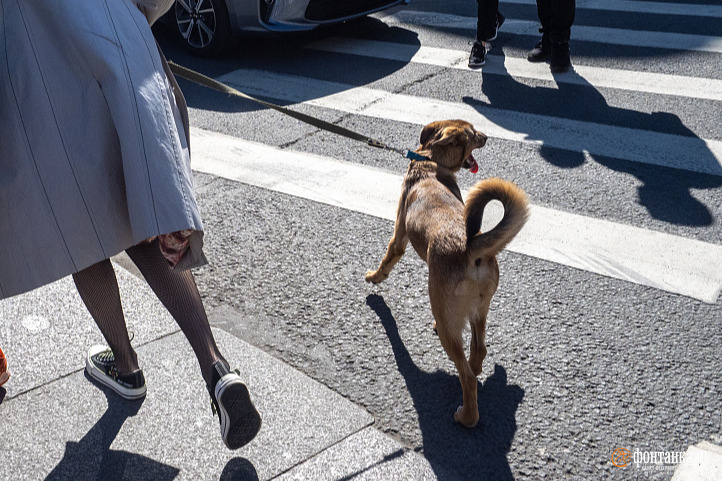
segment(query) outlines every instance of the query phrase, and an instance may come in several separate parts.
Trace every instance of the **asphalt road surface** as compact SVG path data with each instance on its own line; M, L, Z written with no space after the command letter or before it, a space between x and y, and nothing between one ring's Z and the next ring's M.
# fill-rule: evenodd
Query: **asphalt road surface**
M533 205L571 229L550 245L542 224L535 250L511 249L500 254L501 282L488 319L488 354L478 383L480 424L470 431L454 423L453 414L462 399L458 376L433 333L425 265L410 248L387 281L375 287L363 282L366 270L378 266L394 227L384 216L335 202L323 174L315 174L318 190L302 196L257 180L265 171L282 179L300 179L307 171L269 160L258 176L242 177L211 169L196 172L198 197L205 224L209 265L197 271L199 285L213 324L271 353L373 413L376 427L427 458L431 464L469 480L550 479L671 479L671 468L638 464L620 468L611 464L613 450L678 452L705 439L722 445L722 302L719 298L722 233L722 5L718 2L579 1L571 46L575 71L553 78L546 68L526 63L526 53L538 40L535 5L527 0L500 2L506 19L483 70L465 68L475 28L476 2L415 0L407 6L346 24L299 36L240 40L229 54L211 60L192 57L180 50L162 26L155 32L168 58L246 91L403 148L415 148L424 122L463 114L491 137L479 155L480 173L459 172L459 183L465 190L482 177L498 176L514 181L527 192ZM231 98L182 81L194 130L240 146L262 144L269 149L336 161L342 166L402 175L407 163L401 156L330 134L244 100ZM564 244L587 232L604 245L590 254ZM643 269L660 257L668 262L652 275ZM226 155L228 162L244 162L241 148ZM711 272L693 283L691 279L707 266ZM369 198L376 196L374 181L367 184Z

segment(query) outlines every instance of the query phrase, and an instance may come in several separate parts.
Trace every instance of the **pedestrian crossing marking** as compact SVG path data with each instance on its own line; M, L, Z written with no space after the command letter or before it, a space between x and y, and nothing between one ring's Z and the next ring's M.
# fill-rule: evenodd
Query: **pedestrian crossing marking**
M447 118L460 118L470 122L490 137L521 142L641 163L685 170L700 173L722 176L722 141L648 131L499 109L492 107L476 107L466 104L393 93L375 89L265 71L241 69L221 76L218 80L252 95L332 109L352 114L420 125Z
M709 303L716 303L722 286L722 246L654 231L532 205L530 220L521 232L507 248L511 251L573 267L590 272L687 296ZM194 170L393 221L403 176L378 169L311 154L289 151L195 128L191 128L194 150L192 165ZM285 175L293 170L294 176Z
M716 5L693 4L689 3L672 3L645 1L623 0L586 0L577 4L576 9L593 10L602 10L616 12L642 13L667 15L709 17L718 18L722 18L722 6ZM505 4L520 4L529 5L536 8L536 0L501 0L502 9Z
M583 41L599 43L651 48L722 53L722 37L666 32L645 31L578 25L573 25L572 30L572 41ZM447 14L406 10L388 14L376 14L376 17L390 25L401 24L476 31L477 23L477 18ZM499 32L512 34L539 37L539 23L534 21L507 19Z
M597 88L611 88L630 91L722 101L722 80L626 70L574 65L574 72L553 75L546 63L533 63L521 58L488 55L483 69L471 70L468 66L469 52L456 50L342 37L333 37L308 44L305 48L323 51L430 65L489 74L507 74L514 78L525 78L569 84L588 85Z

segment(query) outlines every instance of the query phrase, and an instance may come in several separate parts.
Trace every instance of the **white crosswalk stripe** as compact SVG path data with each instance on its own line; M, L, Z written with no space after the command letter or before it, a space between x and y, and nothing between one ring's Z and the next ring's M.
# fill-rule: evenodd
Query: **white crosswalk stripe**
M702 35L647 31L628 30L612 28L578 25L573 25L573 32L574 40L639 47L660 48L689 51L722 53L722 38ZM407 10L388 15L378 15L385 22L392 24L408 24L475 31L477 19L472 17ZM539 23L532 21L508 19L504 22L503 31L510 34L538 36Z
M493 138L548 147L722 177L722 141L714 138L705 139L688 127L689 135L679 135L503 109L493 103L481 105L401 94L364 86L359 87L307 77L249 69L242 69L224 74L216 79L252 95L292 104L313 106L364 117L421 125L443 118L464 118ZM693 239L534 205L530 222L509 246L508 250L602 275L698 299L708 303L717 303L722 287L722 246ZM267 146L194 128L195 154L192 167L199 171L393 221L402 177L400 173L392 173L343 161ZM697 77L577 65L572 73L552 76L546 64L532 64L521 58L489 56L482 73L604 89L722 102L722 80ZM426 65L469 72L467 51L349 38L334 37L304 45L309 50ZM722 38L698 35L614 29L574 25L574 40L637 46L653 46L688 51L722 53ZM722 17L722 7L711 5L688 5L654 2L589 0L583 8L614 11L713 17ZM384 22L475 30L476 18L405 9L392 14L377 14ZM536 22L508 19L503 28L506 32L538 36ZM533 4L533 0L509 0L505 3ZM263 167L273 162L273 172ZM293 177L282 174L292 169Z
M483 71L486 74L507 74L514 78L525 78L552 81L560 83L592 86L596 88L612 88L640 92L722 101L722 80L616 69L611 69L579 65L574 67L574 71L553 76L545 63L531 63L525 59L488 55ZM470 71L467 65L470 52L404 44L393 44L378 41L335 37L308 44L307 48L325 51L424 64ZM482 70L472 70L480 75Z
M616 223L534 206L528 223L507 249L520 253L612 277L696 298L714 304L722 288L722 246L715 245ZM195 144L194 170L203 172L393 221L400 192L402 175L309 154L287 151L194 128L192 133ZM498 213L485 216L483 230L491 227L488 219L501 218ZM294 172L292 177L285 172Z
M583 8L587 10L599 10L615 12L631 12L652 14L722 18L722 6L718 5L691 4L689 3L673 3L646 1L622 0L587 0L578 2L578 8ZM519 4L536 6L536 0L502 0L500 3L503 9L504 4Z
M489 136L501 139L537 144L631 161L722 176L722 141L668 134L525 113L486 107L480 112L471 105L391 93L385 91L257 70L240 70L224 75L218 79L244 92L295 103L303 103L354 114L422 125L443 118L464 118Z

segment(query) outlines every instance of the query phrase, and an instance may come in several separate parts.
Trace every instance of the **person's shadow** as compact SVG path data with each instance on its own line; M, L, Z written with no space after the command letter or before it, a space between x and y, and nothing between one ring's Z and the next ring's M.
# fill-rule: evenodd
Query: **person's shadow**
M463 479L506 481L514 479L507 458L516 430L516 411L524 396L524 391L521 387L508 384L506 371L501 365L495 365L493 374L479 387L478 398L480 419L478 425L472 429L464 428L453 420L453 415L462 399L461 387L457 373L438 371L431 373L421 370L414 362L400 337L395 319L382 296L372 294L367 297L367 304L379 317L391 344L397 366L404 379L418 415L423 444L423 454L440 477L445 473L453 472Z
M689 160L704 167L717 168L719 163L700 138L684 125L678 116L668 112L645 113L633 110L610 106L601 93L573 70L556 76L557 88L529 86L515 80L506 70L503 55L489 57L489 63L493 62L494 73L488 73L493 69L482 70L482 90L489 103L466 96L463 100L496 124L513 131L525 128L513 121L507 112L518 112L593 123L605 126L614 126L675 135L695 139L697 154ZM705 174L591 154L595 161L613 170L633 175L641 182L638 192L639 201L655 219L678 225L705 226L714 223L714 217L708 208L691 194L691 189L711 189L722 185L722 176ZM545 123L530 123L524 132L529 139L542 141L541 155L549 163L563 169L579 167L585 162L584 151L548 147L546 140L552 136L559 137Z
M156 481L171 481L178 475L179 469L138 454L117 450L111 450L110 447L126 420L137 414L144 400L128 401L121 398L103 386L102 392L107 396L108 408L97 422L79 442L67 442L64 457L46 477L46 481L70 480L75 481L109 481L126 479ZM86 373L86 378L93 382Z
M91 378L86 373L84 377L100 388L107 398L108 406L105 412L97 422L79 442L67 442L64 457L46 477L44 481L112 481L116 480L153 481L173 481L181 471L177 468L157 461L139 454L118 450L111 450L110 447L127 419L137 414L144 400L129 401L123 399ZM244 458L236 457L228 461L218 481L258 481L258 476L255 468L251 462Z

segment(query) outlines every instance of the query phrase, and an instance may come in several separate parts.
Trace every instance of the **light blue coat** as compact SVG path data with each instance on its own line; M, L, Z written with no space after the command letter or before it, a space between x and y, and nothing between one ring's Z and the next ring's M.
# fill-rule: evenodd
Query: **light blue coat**
M178 267L186 268L206 263L202 251L202 226L192 184L186 105L148 26L172 5L172 0L136 0L143 12L130 0L0 0L0 299L22 293L88 267L152 236L194 228L190 249Z

